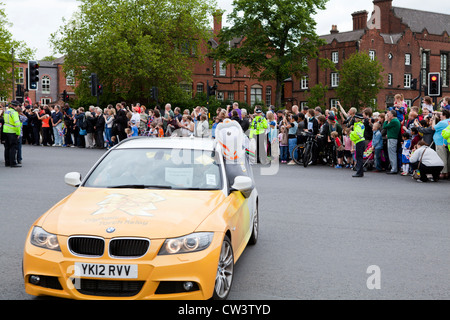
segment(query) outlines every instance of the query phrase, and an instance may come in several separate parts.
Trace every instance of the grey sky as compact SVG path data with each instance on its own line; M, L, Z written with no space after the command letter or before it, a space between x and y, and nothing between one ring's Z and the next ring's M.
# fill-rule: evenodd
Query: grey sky
M69 18L77 8L79 3L77 0L1 0L9 22L13 23L13 27L9 28L12 33L15 40L24 41L29 47L37 49L36 58L40 59L48 55L53 54L49 42L50 34L56 31L62 23L62 17ZM372 0L360 0L356 1L340 0L329 0L326 10L320 12L316 15L317 27L317 33L320 35L328 34L333 24L337 25L340 32L349 31L352 29L352 19L351 14L356 11L365 10L369 11L369 17L373 8L373 4ZM417 0L393 0L393 6L407 8L450 14L450 1L428 0L429 1ZM218 8L226 10L226 14L231 12L232 8L232 0L217 0ZM36 19L30 19L28 12L33 12Z

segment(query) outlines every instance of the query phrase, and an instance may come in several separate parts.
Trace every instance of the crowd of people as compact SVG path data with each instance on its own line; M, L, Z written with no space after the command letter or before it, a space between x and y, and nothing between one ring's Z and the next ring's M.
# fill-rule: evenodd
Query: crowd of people
M450 97L445 97L438 108L434 107L429 97L424 98L421 108L416 106L408 108L401 95L396 95L393 107L386 108L385 113L373 112L370 107L359 111L354 108L347 111L340 105L324 111L319 107L311 109L294 106L289 110L277 110L271 105L265 114L260 106L256 106L251 114L236 102L226 108L218 108L210 126L208 109L198 106L194 110L174 108L168 103L162 109L158 107L151 109L139 104L128 106L125 102L109 105L105 108L95 107L72 109L69 104L50 106L12 101L8 107L2 106L0 113L0 123L3 127L1 140L5 145L5 165L20 166L22 159L21 145L26 144L37 146L70 147L109 149L121 141L134 136L163 137L176 136L215 137L215 127L226 118L237 121L255 146L256 162L265 163L276 160L282 164L293 165L293 151L296 145L305 143L305 132L312 134L317 142L310 165L318 164L320 152L327 148L333 149L333 166L338 169L347 168L357 171L356 176L362 176L365 169L360 161L364 158L372 158L374 172L384 172L391 174L413 175L418 177L418 181L427 181L429 175L435 181L449 178L450 154L447 139L443 133L450 131ZM19 137L13 154L10 147L13 133ZM7 129L8 126L19 126L20 130ZM17 120L12 120L13 110L17 113Z

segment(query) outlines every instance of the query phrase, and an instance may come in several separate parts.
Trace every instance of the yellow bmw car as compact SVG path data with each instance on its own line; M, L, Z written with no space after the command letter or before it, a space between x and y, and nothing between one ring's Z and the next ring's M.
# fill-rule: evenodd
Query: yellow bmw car
M258 196L254 183L251 166L246 156L228 161L224 155L229 148L222 143L209 139L185 138L153 138L141 137L127 139L106 153L82 180L81 173L70 173L65 176L65 182L77 188L75 192L59 202L33 224L28 234L24 250L23 269L25 288L28 294L80 299L226 299L230 293L234 272L234 265L248 244L256 243L258 235Z

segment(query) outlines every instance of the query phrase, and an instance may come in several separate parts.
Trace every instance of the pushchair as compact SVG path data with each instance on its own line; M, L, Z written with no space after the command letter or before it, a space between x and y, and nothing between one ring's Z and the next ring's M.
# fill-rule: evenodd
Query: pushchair
M363 168L368 171L374 170L373 169L375 165L375 154L373 150L371 150L372 146L372 142L371 140L368 144L367 148L365 149L363 158L364 162Z

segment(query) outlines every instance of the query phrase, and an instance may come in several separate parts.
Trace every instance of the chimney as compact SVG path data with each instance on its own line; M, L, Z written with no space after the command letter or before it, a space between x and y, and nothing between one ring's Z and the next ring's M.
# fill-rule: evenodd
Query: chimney
M339 33L338 28L337 30L337 25L332 25L332 29L330 30L330 34L335 34Z
M364 29L367 27L368 15L368 11L364 10L363 11L359 11L355 12L352 14L353 20L353 31L358 30Z
M213 15L214 24L214 28L213 32L216 37L222 28L222 19L224 11L220 10L216 10L214 14Z

